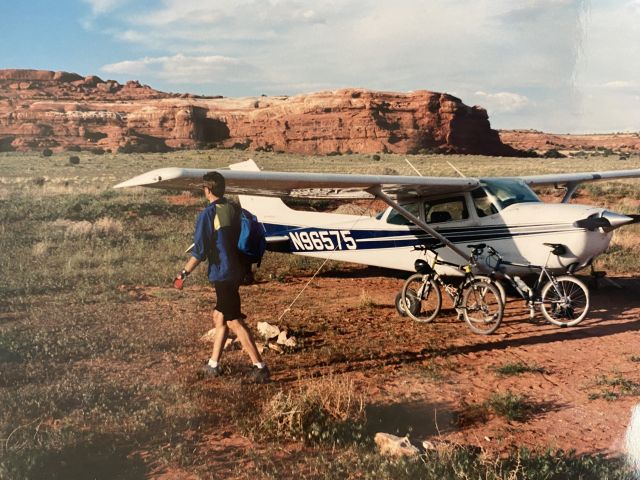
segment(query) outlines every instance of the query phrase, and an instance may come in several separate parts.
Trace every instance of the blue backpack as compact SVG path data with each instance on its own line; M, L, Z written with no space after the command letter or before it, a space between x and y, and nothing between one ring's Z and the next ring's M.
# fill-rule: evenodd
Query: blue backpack
M257 217L247 210L240 208L240 232L237 247L239 252L242 253L247 262L251 264L255 263L259 266L267 245L264 227L257 219Z

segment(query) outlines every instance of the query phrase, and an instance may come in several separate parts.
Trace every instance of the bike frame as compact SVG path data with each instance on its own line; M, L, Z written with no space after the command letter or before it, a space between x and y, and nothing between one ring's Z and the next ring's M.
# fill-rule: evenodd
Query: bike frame
M557 292L557 283L554 276L550 274L547 268L548 261L551 256L552 252L549 252L544 266L518 263L504 260L495 250L492 256L496 256L498 260L491 274L491 278L494 279L499 276L509 281L510 284L527 303L531 309L534 305L538 305L542 302L540 296L543 284L545 278L552 283ZM527 285L529 291L524 291L518 284L512 276L500 270L500 265L506 265L524 267L540 271L538 277L531 288Z
M449 262L439 260L438 252L434 250L425 249L425 256L427 251L431 251L434 255L434 259L431 265L431 272L429 273L423 274L423 278L426 277L435 281L447 295L454 304L454 308L458 308L463 295L464 287L475 277L471 269L473 264L471 260L469 264L463 266ZM434 268L436 264L451 266L455 267L464 271L464 276L460 284L456 287L444 281ZM423 287L427 285L427 282L423 282ZM422 296L424 292L420 292L420 296ZM474 259L472 254L472 256L470 260Z

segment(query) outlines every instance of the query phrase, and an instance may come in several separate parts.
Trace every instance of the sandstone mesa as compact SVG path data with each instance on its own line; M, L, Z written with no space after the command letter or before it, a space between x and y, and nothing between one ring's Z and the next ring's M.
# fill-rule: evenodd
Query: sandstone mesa
M165 93L133 80L123 84L91 75L84 77L74 73L37 70L0 69L0 151L23 151L49 149L54 151L83 150L122 152L158 152L172 149L229 148L310 154L367 153L410 153L431 152L523 156L528 149L543 152L550 149L570 151L610 148L623 152L640 152L639 134L581 135L554 135L530 130L496 131L491 128L486 110L477 106L470 107L452 95L424 90L406 93L372 91L361 89L345 89L290 96L227 98Z
M83 77L73 73L36 70L0 70L0 150L33 150L47 148L57 151L73 148L130 151L161 151L172 149L217 147L313 154L389 152L394 153L413 153L421 151L499 155L513 155L519 152L501 142L497 131L491 129L486 110L465 105L460 99L447 94L425 91L402 93L347 89L292 96L229 98L164 93L132 80L124 84L94 76Z

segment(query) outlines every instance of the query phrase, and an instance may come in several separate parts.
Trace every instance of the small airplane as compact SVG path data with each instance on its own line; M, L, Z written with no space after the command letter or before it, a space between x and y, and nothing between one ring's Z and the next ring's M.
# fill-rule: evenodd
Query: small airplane
M242 207L252 212L265 227L269 250L408 271L414 271L414 261L425 254L413 248L424 245L440 248L439 257L447 262L462 264L468 260L470 249L467 245L482 242L490 245L512 262L535 265L545 264L549 253L542 243L562 243L567 249L563 255L550 257L547 266L556 273L574 272L589 266L609 245L614 229L640 221L640 215L621 215L600 207L568 204L579 185L585 182L640 177L640 169L511 177L469 178L305 173L261 171L252 159L231 165L229 169L217 169L226 179L227 193L238 194ZM389 207L377 217L301 211L291 209L282 201L282 197L349 199L379 198ZM204 174L214 170L179 168L163 168L148 172L118 184L113 188L144 187L169 189L198 190ZM567 189L561 203L543 203L530 187L562 186ZM451 266L437 265L440 275L461 275L460 271ZM525 267L510 266L507 271L510 275L527 275L531 271Z

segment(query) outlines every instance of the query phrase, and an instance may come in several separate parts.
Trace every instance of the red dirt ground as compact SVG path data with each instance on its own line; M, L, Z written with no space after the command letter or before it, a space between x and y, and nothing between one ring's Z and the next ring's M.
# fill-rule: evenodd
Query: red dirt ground
M489 452L501 454L519 446L575 450L579 453L620 454L631 407L640 401L640 391L609 400L600 397L607 390L621 391L597 382L603 378L640 382L640 278L615 277L622 289L606 284L592 291L592 311L578 327L562 329L545 322L541 315L530 321L522 300L509 299L503 325L491 337L472 334L465 325L446 310L431 324L419 324L398 315L394 307L394 298L402 283L401 279L388 277L380 270L354 266L345 270L324 273L314 279L300 299L278 324L277 319L311 277L292 278L283 283L271 281L243 287L244 308L253 327L260 320L287 327L302 338L303 346L299 351L282 354L271 352L266 354L276 385L284 389L294 388L304 378L343 374L351 379L369 404L368 419L378 430L410 436L414 440L443 440L479 446ZM481 406L495 392L504 393L508 391L524 396L533 408L526 421L507 421ZM205 298L213 300L214 294L209 288L191 286L181 293L179 303L197 305L203 333L209 329ZM513 376L502 376L495 372L496 367L517 362L544 369L543 373L524 373ZM242 351L226 352L224 361L235 369L243 369L248 360ZM166 301L154 300L137 305L157 308ZM235 432L232 439L241 453L245 448ZM202 343L202 359L208 355L209 345Z

